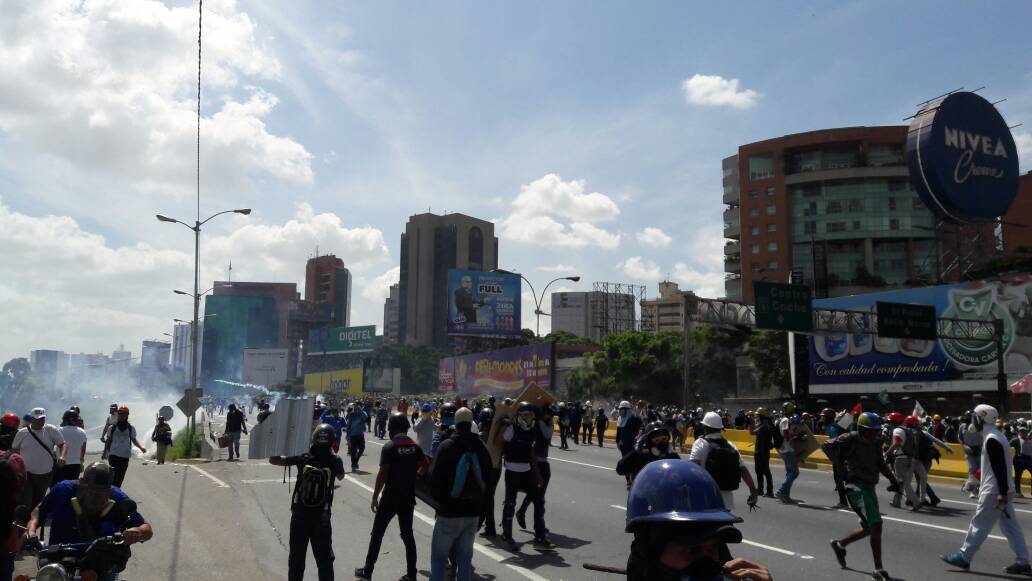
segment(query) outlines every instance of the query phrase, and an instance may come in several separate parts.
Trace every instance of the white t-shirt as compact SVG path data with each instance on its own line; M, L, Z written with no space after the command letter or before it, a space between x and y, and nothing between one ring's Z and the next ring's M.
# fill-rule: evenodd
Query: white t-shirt
M782 444L778 449L779 454L788 453L793 453L794 449L789 438L785 438ZM778 431L783 435L786 430L790 430L791 424L789 417L783 417L778 423Z
M130 424L127 430L119 430L117 424L108 427L107 438L110 443L109 456L116 456L122 458L132 458L132 441L138 437L135 428Z
M30 427L21 428L15 436L12 445L12 449L17 449L25 461L27 472L31 474L40 475L52 472L55 459L59 457L54 449L58 445L64 443L64 439L57 427L51 424L45 424L41 430L32 430L33 434L41 441L43 445L29 434Z
M514 472L528 472L531 470L531 466L529 462L511 462L505 457L505 469ZM506 427L503 436L504 441L507 442L511 441L515 435L514 427L511 425Z
M705 438L697 438L693 445L689 456L689 460L694 461L704 467L710 451L715 445ZM734 504L733 491L727 490L720 490L726 508L730 510L734 508ZM745 467L744 460L739 452L739 467ZM728 444L737 452L737 448L732 442L728 441Z
M61 426L60 432L65 441L67 447L66 460L66 464L73 465L82 464L82 448L87 440L87 434L83 429L76 426Z

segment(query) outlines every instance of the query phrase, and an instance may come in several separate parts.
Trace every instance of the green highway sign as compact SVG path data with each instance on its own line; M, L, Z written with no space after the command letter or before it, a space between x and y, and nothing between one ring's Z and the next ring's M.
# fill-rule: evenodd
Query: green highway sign
M756 328L804 333L813 332L813 321L811 291L809 286L755 281L753 285L756 324Z
M882 337L910 339L937 340L937 315L935 306L885 302L879 301L876 304L878 335Z
M375 325L353 327L345 327L326 329L314 329L309 332L308 355L314 355L348 353L373 351L376 346L376 330Z

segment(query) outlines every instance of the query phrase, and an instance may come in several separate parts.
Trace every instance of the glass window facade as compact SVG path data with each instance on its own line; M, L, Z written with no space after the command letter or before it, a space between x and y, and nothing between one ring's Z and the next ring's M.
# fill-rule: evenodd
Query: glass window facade
M773 153L765 153L750 156L748 161L749 175L750 181L774 177L774 157Z
M925 239L933 236L934 219L905 181L892 178L863 178L847 180L832 180L789 186L788 192L793 216L793 240L799 242L807 240L814 234L832 234L832 238L883 237L911 237Z
M775 242L769 242L767 246L767 250L771 252L777 251L778 247L777 243Z
M776 232L777 228L777 225L773 223L767 223L766 228L767 232Z
M776 206L774 205L768 205L766 208L766 214L769 215L775 215L776 213Z

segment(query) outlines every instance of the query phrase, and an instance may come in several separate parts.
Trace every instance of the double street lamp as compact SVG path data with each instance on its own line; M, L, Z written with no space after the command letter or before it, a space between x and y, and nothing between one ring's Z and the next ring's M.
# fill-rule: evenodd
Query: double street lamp
M159 221L164 222L181 224L194 232L194 240L195 244L194 261L193 294L184 291L174 290L176 294L191 296L193 300L193 318L191 322L191 387L195 394L198 387L198 344L196 340L198 328L199 310L199 302L203 293L199 293L199 240L202 226L217 216L229 213L235 213L248 216L251 212L250 208L221 211L210 216L203 221L198 218L192 225L182 221L159 214L155 215ZM193 441L193 432L195 428L195 417L191 422L190 448L192 449Z
M535 334L540 336L540 317L542 314L549 315L541 310L541 303L549 286L554 283L561 280L567 280L573 282L580 282L581 276L575 276L557 277L546 284L540 297L536 293L532 284L527 278L520 273L498 268L494 268L492 272L503 274L514 275L518 276L527 283L532 293L534 299L535 307L534 313L536 317L536 323Z

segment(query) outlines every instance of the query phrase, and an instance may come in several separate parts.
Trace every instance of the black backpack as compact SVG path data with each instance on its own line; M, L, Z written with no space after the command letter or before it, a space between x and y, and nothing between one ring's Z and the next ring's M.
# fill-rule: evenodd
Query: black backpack
M738 490L741 481L740 458L738 451L719 434L711 434L703 437L710 442L710 449L705 464L706 469L716 482L720 490L725 491Z
M779 449L784 443L784 437L781 431L777 425L773 422L769 422L772 443L774 449Z
M913 433L917 436L917 458L923 462L931 460L938 460L941 456L929 438L919 432L914 431Z
M295 504L308 509L317 509L329 505L332 501L333 489L332 482L333 474L330 467L321 467L306 461L299 474L294 491Z

